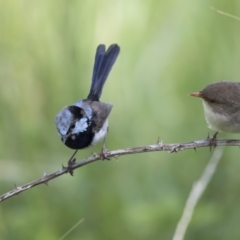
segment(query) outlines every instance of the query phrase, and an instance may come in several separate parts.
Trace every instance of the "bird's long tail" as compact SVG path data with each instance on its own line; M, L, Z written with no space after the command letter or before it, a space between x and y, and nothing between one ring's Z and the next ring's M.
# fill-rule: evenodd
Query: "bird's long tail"
M87 98L93 101L99 101L99 99L101 95L104 84L111 70L111 69L115 62L117 58L120 51L120 47L116 44L112 44L107 50L106 52L105 47L105 45L102 44L97 47L95 58L95 61L93 71L92 82L90 92Z

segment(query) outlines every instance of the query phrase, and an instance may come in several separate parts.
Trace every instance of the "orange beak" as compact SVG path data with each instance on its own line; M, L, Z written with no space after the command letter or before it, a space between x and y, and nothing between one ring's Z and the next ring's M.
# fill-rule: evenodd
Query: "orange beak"
M201 98L202 97L201 92L193 92L195 93L190 93L189 95L194 97L198 97Z

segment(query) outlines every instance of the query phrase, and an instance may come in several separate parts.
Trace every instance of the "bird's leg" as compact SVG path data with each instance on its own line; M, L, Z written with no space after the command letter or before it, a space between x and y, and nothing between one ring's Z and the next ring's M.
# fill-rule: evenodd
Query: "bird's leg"
M103 161L104 160L112 160L107 156L108 154L108 150L106 148L106 139L108 134L109 128L108 126L107 128L107 132L104 138L103 143L102 149L100 153L100 155Z
M78 151L77 149L73 154L68 161L67 172L68 172L72 175L70 176L73 176L73 168L72 168L76 161L76 160L75 156Z
M209 141L210 150L211 152L212 148L215 148L217 146L216 143L218 132L218 131L214 133L212 137L207 136L209 137L207 138Z

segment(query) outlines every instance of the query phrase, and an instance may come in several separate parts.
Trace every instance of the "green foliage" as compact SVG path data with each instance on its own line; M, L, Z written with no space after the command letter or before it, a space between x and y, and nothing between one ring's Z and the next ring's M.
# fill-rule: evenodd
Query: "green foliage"
M139 146L155 143L158 137L165 143L183 142L205 138L208 132L213 133L206 125L200 100L189 97L188 93L200 90L210 83L221 80L240 81L240 22L210 10L210 4L216 8L240 17L239 1L158 1L112 1L108 0L92 1L58 1L0 0L0 162L0 195L14 187L41 177L45 171L49 173L60 169L73 152L63 145L58 137L54 122L55 115L62 107L87 96L90 84L95 48L100 43L110 44L117 43L121 46L121 52L105 86L101 100L115 104L110 117L110 129L106 146L110 149ZM41 185L0 204L0 239L58 239L80 220L85 219L66 239L99 239L171 239L183 209L188 194L193 184L199 177L211 155L208 149L199 149L196 153L191 150L174 154L169 154L164 152L124 156L114 160L93 163L75 171L74 177L67 175L50 182L48 187ZM240 182L239 171L240 165L238 148L227 148L216 174L197 207L192 221L187 232L186 239L240 239L239 227L240 217L239 196ZM101 150L100 144L93 148L80 151L77 156L77 160L89 156L92 152ZM238 135L219 134L220 138L239 138Z

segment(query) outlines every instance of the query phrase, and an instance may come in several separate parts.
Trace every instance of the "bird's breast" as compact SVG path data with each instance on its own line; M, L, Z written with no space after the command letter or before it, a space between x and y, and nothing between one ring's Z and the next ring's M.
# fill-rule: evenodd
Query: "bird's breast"
M235 119L233 113L233 116L231 116L227 114L224 112L218 112L214 111L210 105L204 100L203 99L203 103L205 118L209 128L216 131L225 132L236 133L240 133L240 122Z

